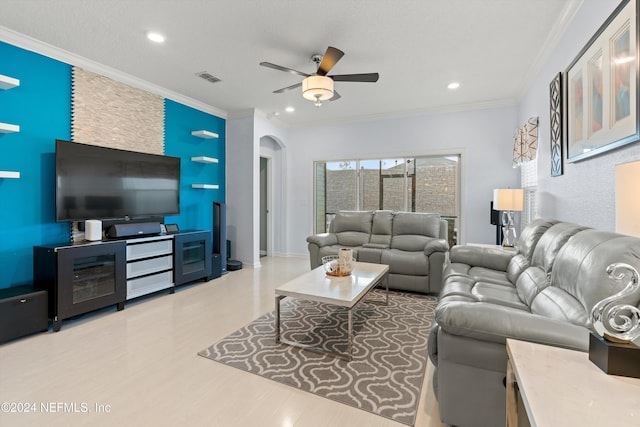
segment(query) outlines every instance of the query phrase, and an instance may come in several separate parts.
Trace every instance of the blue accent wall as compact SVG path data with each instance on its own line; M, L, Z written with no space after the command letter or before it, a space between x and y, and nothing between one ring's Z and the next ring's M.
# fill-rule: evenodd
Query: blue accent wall
M226 120L170 100L165 100L165 155L181 157L180 216L165 217L165 223L177 223L180 229L201 229L212 230L212 205L214 201L225 202L225 136ZM217 139L204 139L192 136L191 131L206 130L220 135ZM192 161L191 157L205 156L218 159L220 163L200 163ZM220 189L193 189L191 184L218 184Z
M70 241L70 224L55 222L55 139L71 140L72 65L5 43L0 41L0 74L19 79L21 86L7 90L0 90L0 122L20 125L20 133L0 133L0 171L18 171L21 175L19 179L0 178L0 288L33 283L33 246ZM177 223L181 229L212 229L212 201L225 202L225 138L226 120L170 100L165 100L165 155L181 157L181 215L164 218L166 223ZM219 139L202 139L190 135L193 130L206 130L219 134ZM207 164L190 161L194 156L205 156L219 159L219 163ZM219 190L192 189L191 184L218 184Z
M71 119L71 66L44 56L4 43L0 41L0 74L19 79L21 86L7 90L0 90L0 122L20 125L20 133L0 134L0 170L21 172L20 179L0 179L0 288L33 283L32 250L33 245L69 241L69 224L55 222L54 178L55 174L55 138L70 139Z

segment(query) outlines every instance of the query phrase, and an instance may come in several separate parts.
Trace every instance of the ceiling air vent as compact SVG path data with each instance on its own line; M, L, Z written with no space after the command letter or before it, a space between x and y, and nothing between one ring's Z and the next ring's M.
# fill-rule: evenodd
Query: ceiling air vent
M221 79L214 76L208 72L207 71L204 71L196 73L196 75L206 80L211 83L215 83L221 81Z

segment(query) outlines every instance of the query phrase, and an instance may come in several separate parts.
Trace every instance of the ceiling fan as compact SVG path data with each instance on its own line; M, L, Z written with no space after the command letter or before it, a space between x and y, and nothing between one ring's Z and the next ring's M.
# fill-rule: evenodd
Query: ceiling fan
M325 100L334 101L341 97L334 89L334 82L376 82L379 77L378 73L332 75L326 75L344 55L344 52L334 47L329 46L323 55L316 54L310 58L317 66L317 71L313 74L309 74L286 67L267 62L262 62L258 65L278 70L305 77L303 81L287 87L276 90L272 93L281 93L302 86L303 97L314 102L317 107L320 107Z

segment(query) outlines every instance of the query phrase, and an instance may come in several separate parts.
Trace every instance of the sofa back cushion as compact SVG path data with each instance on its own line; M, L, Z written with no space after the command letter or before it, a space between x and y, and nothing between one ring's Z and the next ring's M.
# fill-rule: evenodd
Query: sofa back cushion
M391 248L407 251L419 251L424 250L425 245L434 238L438 238L440 233L440 215L436 214L428 213L396 212L393 219L393 224L391 244Z
M548 219L536 219L528 224L523 230L519 238L517 245L518 253L524 257L526 261L530 262L535 248L543 234L545 234L548 229L559 222L558 220Z
M536 219L528 224L523 230L518 241L517 248L517 254L512 257L506 270L508 280L515 285L519 277L531 264L531 260L535 249L540 239L547 231L551 227L559 222L558 220L548 219Z
M516 253L510 260L507 266L506 271L508 280L513 284L515 284L520 275L529 267L529 262L526 257L519 253Z
M543 269L545 274L550 274L555 260L560 250L573 236L581 231L588 229L588 227L583 226L568 222L560 222L549 228L540 238L534 250L531 260L531 265L539 267Z
M369 242L369 237L371 232L373 212L369 211L339 211L330 224L330 233L335 233L339 245L344 246L360 246Z
M539 293L534 299L531 305L531 312L549 317L565 320L586 327L590 326L589 316L594 305L601 300L618 292L626 286L627 281L615 282L608 278L606 269L611 263L622 262L640 270L640 239L597 230L585 230L576 234L560 249L553 265L550 278L550 285ZM624 302L637 306L640 301L640 297L632 296Z
M550 274L555 260L559 251L569 240L573 236L588 227L566 222L561 222L553 225L540 237L536 245L529 265L517 279L516 286L519 298L530 307L535 297L545 288L550 284Z
M373 216L371 234L369 243L381 245L390 246L393 220L393 211L387 210L378 210L373 212Z

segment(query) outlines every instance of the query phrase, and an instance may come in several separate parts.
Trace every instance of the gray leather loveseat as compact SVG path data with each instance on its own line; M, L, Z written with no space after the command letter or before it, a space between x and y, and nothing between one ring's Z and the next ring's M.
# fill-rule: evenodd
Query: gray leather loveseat
M322 265L322 257L337 254L340 248L352 248L356 260L389 265L389 273L385 279L390 288L425 293L439 293L442 282L442 273L448 248L447 235L447 221L442 219L438 214L426 213L396 212L385 210L375 211L342 211L337 214L330 224L328 233L314 235L307 237L311 269Z
M443 286L435 316L436 321L429 338L429 353L435 368L433 382L443 423L459 426L492 427L505 425L505 380L507 362L506 337L583 351L588 351L591 309L598 301L621 290L628 280L621 283L611 282L605 270L612 263L623 262L640 270L640 239L591 229L571 223L540 219L528 224L519 240L517 253L471 246L454 246L450 252L450 262L443 274ZM638 305L640 298L634 295L627 303Z

